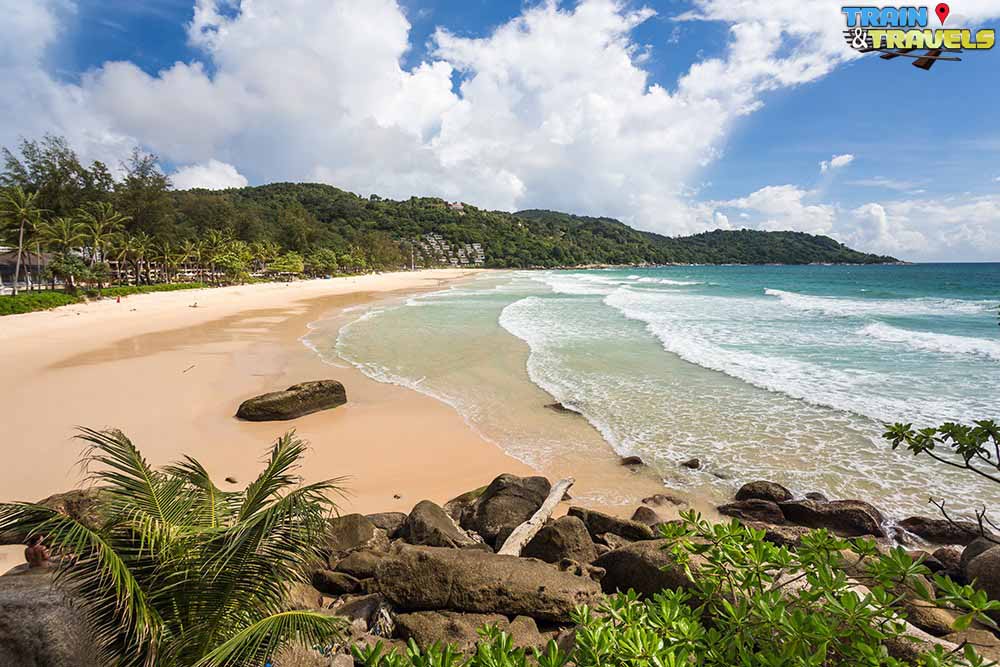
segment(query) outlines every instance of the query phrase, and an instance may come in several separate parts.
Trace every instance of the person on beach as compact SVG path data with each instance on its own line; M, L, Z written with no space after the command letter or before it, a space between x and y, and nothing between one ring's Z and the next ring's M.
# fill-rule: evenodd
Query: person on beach
M29 568L36 568L47 567L51 565L50 554L48 549L43 543L44 535L34 535L29 538L24 554Z

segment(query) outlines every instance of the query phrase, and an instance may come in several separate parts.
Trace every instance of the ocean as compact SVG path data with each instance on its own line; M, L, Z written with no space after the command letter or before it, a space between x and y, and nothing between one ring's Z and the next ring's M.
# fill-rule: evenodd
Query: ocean
M352 363L372 378L413 388L450 404L482 435L524 462L544 469L552 460L589 456L598 446L641 457L673 489L724 502L742 482L758 478L779 481L799 494L816 490L830 497L868 499L894 516L932 512L928 497L946 497L954 510L1000 505L1000 488L983 479L904 452L894 452L881 437L884 423L900 421L919 427L1000 417L1000 325L1000 264L924 264L892 266L684 266L644 269L491 273L438 292L360 309L336 332L318 327L307 342L330 363ZM557 400L583 416L570 419L544 406ZM619 489L599 490L604 503L629 497ZM699 471L678 464L695 456L704 464Z

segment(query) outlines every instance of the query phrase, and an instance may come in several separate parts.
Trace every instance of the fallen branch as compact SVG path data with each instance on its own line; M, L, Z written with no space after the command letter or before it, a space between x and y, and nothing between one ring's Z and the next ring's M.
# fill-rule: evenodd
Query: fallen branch
M523 548L537 533L549 518L567 491L576 481L572 478L567 478L559 481L553 486L550 493L541 506L528 520L515 528L499 550L498 554L519 556Z

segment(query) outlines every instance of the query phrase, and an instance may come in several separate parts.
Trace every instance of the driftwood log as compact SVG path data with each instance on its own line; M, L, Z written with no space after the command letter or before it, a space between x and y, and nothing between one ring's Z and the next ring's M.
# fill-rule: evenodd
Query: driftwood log
M550 517L558 504L575 481L572 477L558 481L553 487L550 493L541 506L529 519L515 528L497 553L503 555L510 555L519 556L524 547L538 532Z

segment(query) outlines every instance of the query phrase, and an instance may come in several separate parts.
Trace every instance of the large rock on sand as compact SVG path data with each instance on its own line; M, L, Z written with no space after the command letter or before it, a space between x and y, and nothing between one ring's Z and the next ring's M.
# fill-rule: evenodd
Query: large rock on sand
M320 380L293 385L284 391L273 392L243 401L236 414L238 418L250 421L276 421L293 419L319 411L336 407L345 404L347 400L345 388L340 382L333 380Z
M502 474L493 480L483 493L463 511L460 523L462 528L476 532L490 545L499 548L502 543L517 526L526 521L539 509L551 490L550 482L545 477L529 477L523 478L508 474Z
M593 538L609 533L620 536L630 541L649 540L654 538L654 532L650 526L634 521L619 518L599 512L578 507L571 507L568 512L569 515L579 518L584 524Z
M600 586L591 579L560 571L551 565L538 560L495 554L480 550L406 546L379 562L376 572L377 587L390 603L402 611L449 610L488 614L527 615L544 621L567 622L574 608L583 604L593 605L600 597Z
M410 544L439 547L461 548L478 546L480 544L463 531L441 507L427 499L418 503L410 513L401 532L402 537Z
M826 502L810 500L798 500L778 503L786 519L795 524L812 528L825 528L842 537L854 537L865 536L886 537L882 526L884 519L879 511L870 504L857 500L841 500Z
M0 576L0 665L22 667L98 667L102 664L96 651L94 636L78 611L72 608L62 593L52 587L53 573L35 570L19 575Z
M360 550L377 551L383 551L389 548L389 541L385 531L379 529L368 519L364 516L359 514L348 514L330 520L323 544L323 551L327 554L327 558L332 570L337 562L352 552Z
M566 558L580 563L589 563L597 558L597 549L586 527L578 517L564 516L548 523L526 544L521 553L523 557L537 558L550 563L559 563Z
M633 589L641 595L649 597L664 589L690 588L694 585L685 573L683 566L678 565L669 550L671 542L667 540L648 540L633 543L605 554L595 560L594 565L607 571L601 583L604 592L610 594ZM690 559L690 567L695 574L704 561L701 556L693 555Z

